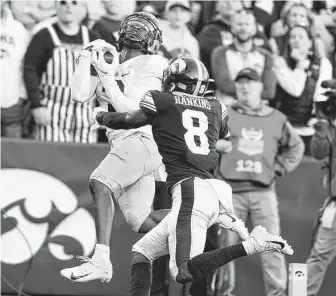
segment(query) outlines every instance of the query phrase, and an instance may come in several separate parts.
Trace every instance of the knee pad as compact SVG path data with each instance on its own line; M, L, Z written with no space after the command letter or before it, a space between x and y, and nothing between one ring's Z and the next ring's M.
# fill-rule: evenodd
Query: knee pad
M130 227L133 231L138 233L140 228L150 214L151 212L151 208L149 207L135 206L131 204L120 201L119 204L121 210L124 216L126 221Z
M121 185L112 179L107 177L97 168L92 173L89 179L89 183L90 189L94 188L96 185L96 183L99 183L103 185L108 188L112 192L117 192L121 190Z
M152 261L149 257L145 249L142 245L140 241L142 241L141 240L137 242L132 246L132 250L131 250L133 257L133 262L136 261L145 262L145 257L149 262L153 262Z
M138 232L141 226L146 218L146 216L143 220L141 216L138 216L130 209L126 210L123 210L124 216L126 220L126 221L130 227L134 232Z
M168 253L163 253L149 241L145 238L146 234L144 237L137 242L132 246L132 254L139 253L136 259L138 260L144 261L146 257L148 261L148 262L152 262L158 258L167 254Z
M89 187L91 191L97 191L95 190L104 191L110 191L110 188L102 182L101 181L94 178L91 178L90 176L89 183Z

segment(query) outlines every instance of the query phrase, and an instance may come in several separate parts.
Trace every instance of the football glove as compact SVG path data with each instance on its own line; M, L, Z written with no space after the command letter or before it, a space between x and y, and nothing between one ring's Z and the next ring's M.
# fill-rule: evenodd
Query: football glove
M106 43L107 45L108 43L101 39L97 39L93 41L84 46L83 49L84 50L91 52L94 50L101 50L106 47Z
M114 77L118 66L119 64L119 54L116 49L115 47L110 44L105 42L105 47L102 49L98 50L94 49L92 53L92 58L91 62L97 71L99 76L101 77L106 76L110 76ZM109 52L109 55L107 55L107 52ZM108 63L112 60L112 63ZM113 58L110 57L112 54Z
M101 127L101 126L97 121L96 119L98 115L102 113L103 112L108 112L107 110L101 107L96 107L93 109L92 116L92 121L94 122L90 129L92 131L93 131Z

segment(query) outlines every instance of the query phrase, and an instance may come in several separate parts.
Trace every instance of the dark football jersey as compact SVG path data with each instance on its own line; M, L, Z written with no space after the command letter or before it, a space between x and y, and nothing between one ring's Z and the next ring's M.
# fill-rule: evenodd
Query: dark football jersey
M191 177L208 178L212 178L218 162L216 150L216 144L220 134L227 134L227 111L226 106L214 98L207 98L197 97L181 93L174 94L157 91L149 91L143 98L140 103L140 107L148 114L155 117L153 124L153 135L166 168L167 176L167 186L169 190L173 185L182 180Z

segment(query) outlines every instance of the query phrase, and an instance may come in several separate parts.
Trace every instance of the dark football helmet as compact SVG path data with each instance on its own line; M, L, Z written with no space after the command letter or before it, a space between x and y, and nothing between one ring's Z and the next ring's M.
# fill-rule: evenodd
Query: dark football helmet
M207 69L201 61L190 56L183 56L185 57L176 58L171 61L169 66L164 72L162 82L163 90L168 92L177 91L189 94L196 96L204 96L208 88L209 82L209 75Z
M159 27L159 24L155 16L148 12L135 12L124 19L122 23L119 30L119 38L117 43L117 47L119 52L122 50L123 46L140 50L145 54L156 54L162 42L162 32Z
M211 79L210 77L208 87L206 93L205 91L204 96L209 97L214 97L215 95L215 84L214 79Z

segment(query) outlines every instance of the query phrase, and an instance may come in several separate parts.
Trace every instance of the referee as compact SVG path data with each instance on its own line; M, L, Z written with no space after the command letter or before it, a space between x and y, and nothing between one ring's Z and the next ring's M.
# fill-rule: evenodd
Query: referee
M94 106L92 100L84 103L77 103L71 100L70 86L76 63L76 60L83 46L93 40L99 37L89 31L87 27L80 25L81 21L81 16L86 9L85 2L73 0L56 0L56 21L48 24L34 35L28 47L25 58L24 67L24 79L27 91L28 99L31 103L32 113L35 124L33 134L35 140L59 142L94 143L97 141L97 133L90 131L90 116Z

